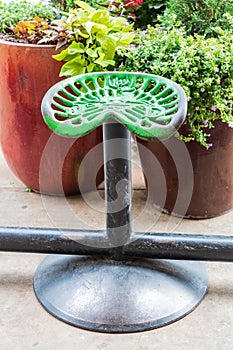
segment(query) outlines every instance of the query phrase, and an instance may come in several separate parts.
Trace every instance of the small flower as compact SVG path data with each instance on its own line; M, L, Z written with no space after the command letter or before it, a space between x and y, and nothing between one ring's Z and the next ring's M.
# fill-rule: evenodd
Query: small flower
M197 111L199 111L200 107L198 106L196 106L195 109Z
M212 143L208 143L207 145L207 149L211 148L213 145Z
M216 112L217 108L216 106L212 106L211 109L213 112Z
M209 122L206 120L204 120L203 123L205 125Z
M203 92L206 90L204 88L200 88L200 91Z

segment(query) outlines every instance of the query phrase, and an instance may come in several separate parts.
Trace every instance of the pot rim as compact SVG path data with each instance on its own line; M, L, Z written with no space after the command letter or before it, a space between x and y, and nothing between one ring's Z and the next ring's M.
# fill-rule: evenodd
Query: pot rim
M9 40L5 40L1 38L0 40L0 44L2 44L10 46L14 46L31 47L40 48L44 47L49 48L55 48L56 46L57 45L45 44L40 45L38 44L22 43L14 42Z

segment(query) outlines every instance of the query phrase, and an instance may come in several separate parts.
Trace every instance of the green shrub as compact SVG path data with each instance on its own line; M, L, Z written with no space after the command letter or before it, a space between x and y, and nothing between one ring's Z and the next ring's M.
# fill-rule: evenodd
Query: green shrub
M163 14L164 11L166 7L166 0L144 0L141 5L141 9L140 7L137 11L135 11L136 18L135 25L136 28L145 29L147 29L146 28L148 24L153 25L155 25L158 21L158 16L162 14Z
M185 29L186 33L192 35L196 33L210 37L216 35L214 28L220 27L224 30L232 32L233 28L233 22L232 18L233 14L233 0L181 0L167 0L167 6L163 16L162 17L162 22L169 24L171 16L175 15L177 23L181 24Z
M22 0L18 1L11 1L7 4L0 0L0 32L5 32L8 27L14 27L18 21L31 20L36 16L38 16L41 18L51 19L54 18L54 13L52 5L45 4L40 1L38 3L34 4L27 0Z
M120 69L124 71L128 71L145 72L163 76L172 79L183 87L188 97L188 109L187 120L190 130L190 134L184 138L186 142L194 139L206 147L208 147L208 133L206 130L213 127L213 120L220 119L233 128L232 104L233 98L233 36L219 29L217 38L206 38L200 35L192 36L187 36L184 30L176 27L165 30L158 28L149 27L146 32L139 32L135 40L133 45L121 52L121 57L119 62L123 60Z

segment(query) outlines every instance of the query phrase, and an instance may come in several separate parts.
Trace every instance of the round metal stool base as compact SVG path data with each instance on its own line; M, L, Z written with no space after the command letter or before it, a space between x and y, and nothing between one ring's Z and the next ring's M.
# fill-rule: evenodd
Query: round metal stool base
M70 324L86 329L102 332L118 333L143 331L159 327L175 321L183 317L194 309L203 298L207 290L207 276L203 264L198 262L143 259L132 258L122 261L116 261L106 258L84 256L50 255L42 262L35 273L34 282L34 289L38 299L47 311L56 317Z

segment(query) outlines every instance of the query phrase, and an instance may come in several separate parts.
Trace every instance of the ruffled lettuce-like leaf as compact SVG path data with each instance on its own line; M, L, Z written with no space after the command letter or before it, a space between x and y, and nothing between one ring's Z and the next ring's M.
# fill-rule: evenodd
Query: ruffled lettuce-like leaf
M78 53L84 53L85 51L85 47L83 43L77 42L79 43L75 42L71 42L73 43L68 47L68 54L71 55L76 55Z
M93 58L97 58L98 56L98 48L93 49L91 48L87 48L86 53L89 57Z
M115 65L115 61L107 58L106 54L101 49L99 53L99 58L96 60L94 62L102 67L106 68L106 67L110 65L113 66Z
M85 73L86 71L86 65L87 63L84 56L82 55L78 55L80 56L77 56L73 59L65 63L62 67L60 72L60 76L73 76Z
M95 13L92 14L90 19L94 22L96 23L103 24L108 27L109 27L111 23L111 19L108 12L105 10L96 10Z
M101 46L102 51L104 52L107 59L111 59L112 60L114 58L116 47L117 46L115 40L109 36L106 36L101 34L97 34L96 39L100 44Z
M67 48L63 50L58 54L51 56L55 59L59 61L68 61L73 60L73 59L75 56L85 52L85 48L83 44L82 43L73 41L68 48Z

